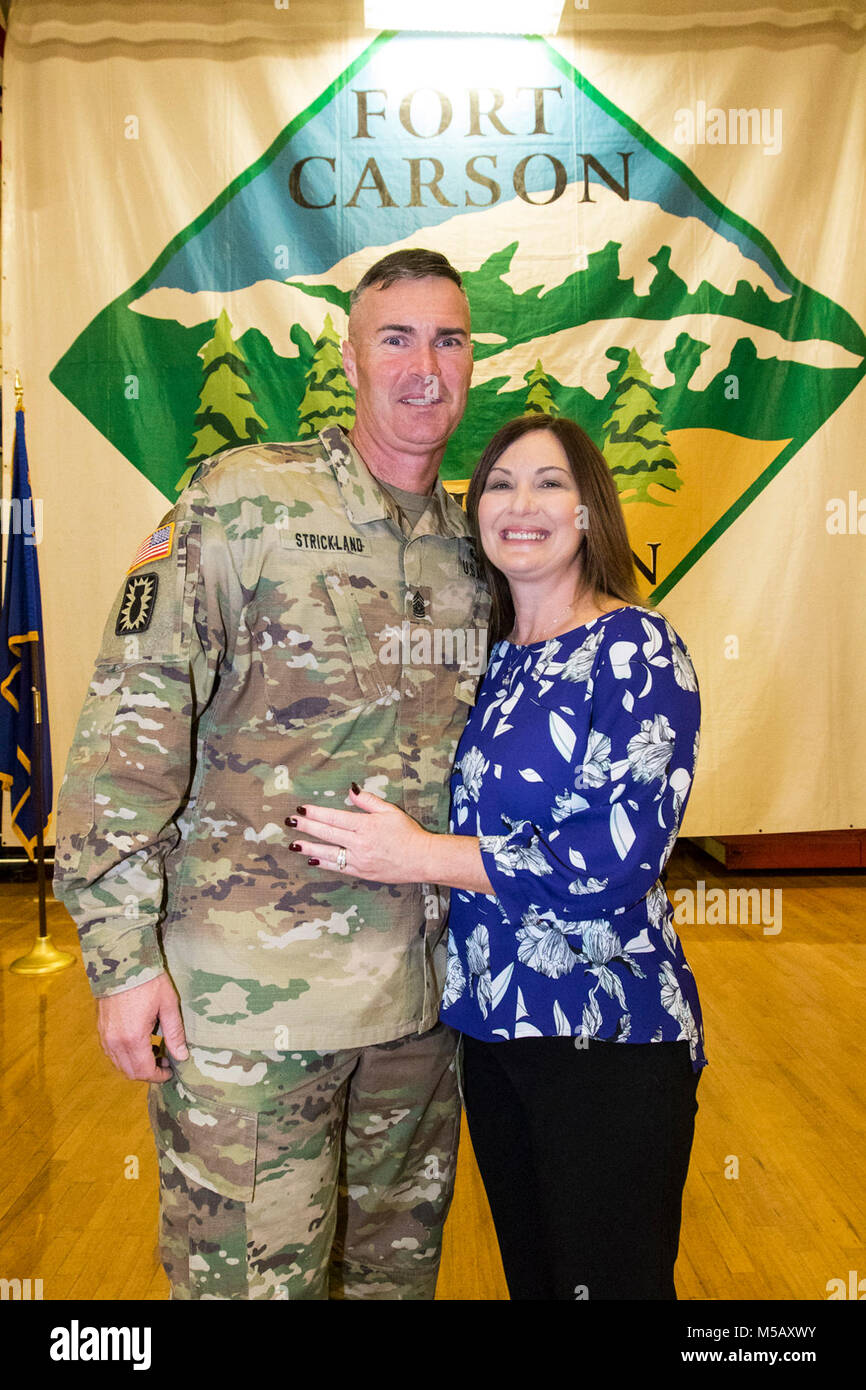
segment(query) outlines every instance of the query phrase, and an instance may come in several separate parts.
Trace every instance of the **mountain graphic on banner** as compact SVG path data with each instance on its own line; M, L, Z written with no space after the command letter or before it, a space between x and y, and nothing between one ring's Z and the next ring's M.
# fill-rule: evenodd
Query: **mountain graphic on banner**
M353 402L338 359L352 287L372 262L397 247L422 245L443 251L463 275L472 311L475 370L466 414L444 457L442 477L459 494L491 432L525 410L542 409L577 419L603 449L617 483L646 592L661 598L839 406L866 372L866 337L847 311L796 279L763 235L715 199L682 163L612 104L543 40L513 37L482 40L383 34L163 253L149 271L89 324L52 372L52 382L170 499L204 438L212 451L244 442L242 417L253 422L248 442L306 437L333 420L351 425ZM203 401L212 399L220 378L202 384L218 326L227 346L226 390L247 392L255 410L209 408L203 434ZM116 409L117 375L125 381L126 411Z

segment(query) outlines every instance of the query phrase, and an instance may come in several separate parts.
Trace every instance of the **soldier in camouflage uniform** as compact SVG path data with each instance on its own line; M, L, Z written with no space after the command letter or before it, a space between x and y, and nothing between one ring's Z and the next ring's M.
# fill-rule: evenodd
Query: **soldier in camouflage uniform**
M322 870L290 851L286 818L307 800L344 807L353 782L401 807L432 831L448 829L448 773L478 676L477 645L489 607L462 512L436 480L439 460L464 408L471 372L468 305L455 270L433 252L388 256L368 273L354 294L345 367L358 399L352 435L334 425L309 442L232 449L202 464L177 504L136 554L111 615L73 744L59 803L55 891L77 920L89 981L98 998L102 1047L127 1076L150 1080L150 1110L160 1163L162 1257L176 1298L432 1299L453 1179L459 1121L454 1034L436 1021L444 962L444 897L433 884L381 885ZM169 1056L155 1063L149 1035L161 1031Z

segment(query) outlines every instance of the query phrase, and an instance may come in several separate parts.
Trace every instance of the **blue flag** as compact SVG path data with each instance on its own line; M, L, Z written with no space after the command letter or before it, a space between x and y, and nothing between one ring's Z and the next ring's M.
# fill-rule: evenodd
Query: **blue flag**
M8 505L8 537L4 595L0 617L0 783L10 790L12 828L33 860L36 855L37 819L37 799L33 768L37 720L42 722L42 783L43 833L50 822L53 791L50 741L47 711L41 598L36 547L40 528L35 525L24 430L24 412L20 408L16 412L12 493ZM33 688L37 671L39 698L34 696Z

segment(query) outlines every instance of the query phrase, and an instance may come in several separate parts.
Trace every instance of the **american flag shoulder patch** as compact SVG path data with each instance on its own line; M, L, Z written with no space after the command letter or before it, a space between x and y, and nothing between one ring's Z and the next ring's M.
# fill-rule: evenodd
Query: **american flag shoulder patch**
M127 572L130 573L141 566L169 556L172 548L175 523L171 522L156 529L141 544Z

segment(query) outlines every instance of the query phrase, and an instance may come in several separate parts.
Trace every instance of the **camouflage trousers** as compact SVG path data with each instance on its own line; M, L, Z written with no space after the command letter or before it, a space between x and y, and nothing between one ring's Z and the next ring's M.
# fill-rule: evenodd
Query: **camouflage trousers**
M191 1046L189 1061L173 1063L172 1078L150 1087L149 1111L158 1151L160 1178L160 1254L176 1299L328 1299L425 1300L434 1298L444 1223L452 1196L460 1115L455 1072L456 1033L440 1023L427 1033L353 1051L237 1054Z

